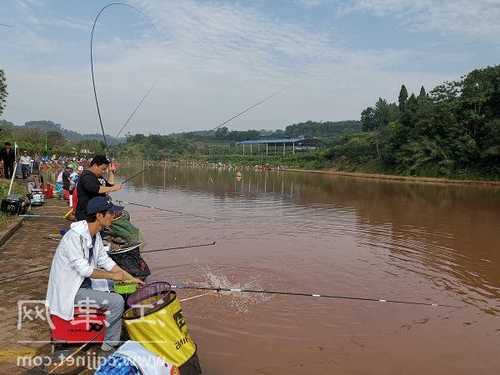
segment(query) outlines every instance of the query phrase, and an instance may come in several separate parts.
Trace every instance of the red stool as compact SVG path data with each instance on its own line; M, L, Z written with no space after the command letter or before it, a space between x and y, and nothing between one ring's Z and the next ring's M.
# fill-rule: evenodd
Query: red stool
M49 199L53 198L54 190L53 185L49 184L44 184L42 188L43 190L44 195L46 199Z
M84 308L74 306L74 319L69 321L54 315L50 315L51 323L51 341L54 343L84 343L88 342L101 343L104 341L106 330L105 322L106 318L105 310Z

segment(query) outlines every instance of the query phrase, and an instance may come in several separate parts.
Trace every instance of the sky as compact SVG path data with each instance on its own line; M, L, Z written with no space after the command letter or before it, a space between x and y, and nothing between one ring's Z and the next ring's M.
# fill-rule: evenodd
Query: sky
M154 87L128 125L125 133L163 134L213 128L236 113L276 92L271 99L227 125L232 130L259 129L282 129L288 125L304 121L334 121L359 119L361 111L381 97L395 101L403 82L409 91L418 93L422 84L428 90L444 81L458 79L471 70L500 63L500 0L159 0L129 0L131 7L114 5L104 10L97 23L94 36L94 57L96 84L106 132L115 136L143 96ZM110 1L90 0L0 0L0 68L5 71L9 93L7 107L2 118L20 125L29 120L51 120L68 129L86 133L97 133L100 129L92 91L90 71L90 34L95 15Z

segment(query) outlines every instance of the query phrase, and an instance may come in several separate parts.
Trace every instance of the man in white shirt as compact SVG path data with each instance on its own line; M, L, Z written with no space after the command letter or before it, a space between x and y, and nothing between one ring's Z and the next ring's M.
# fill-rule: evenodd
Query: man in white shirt
M49 279L47 295L47 304L50 314L55 315L65 320L72 320L74 316L74 305L83 305L92 303L92 306L107 309L107 321L110 325L107 329L104 342L101 347L103 351L109 351L120 342L121 320L124 304L123 298L118 294L109 292L107 280L118 281L126 281L143 284L141 280L136 279L117 265L107 254L99 232L110 225L116 213L122 211L123 207L113 205L106 197L95 197L89 201L87 208L87 219L73 223L70 230L63 237L56 250L52 263Z
M23 153L19 161L21 166L22 176L23 174L23 179L25 179L30 175L31 171L31 162L32 162L31 158L27 153L26 151L23 151Z

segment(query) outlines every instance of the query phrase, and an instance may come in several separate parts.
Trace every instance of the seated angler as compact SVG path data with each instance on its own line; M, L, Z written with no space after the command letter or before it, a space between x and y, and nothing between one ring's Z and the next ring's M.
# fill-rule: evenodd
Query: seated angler
M47 295L47 303L50 314L55 315L65 320L72 320L74 316L74 306L87 304L108 310L107 321L110 325L107 329L104 343L101 347L103 351L108 351L119 344L122 323L120 318L123 312L124 304L123 298L118 294L109 292L108 281L125 281L142 284L143 282L135 278L118 266L107 254L102 242L100 232L106 227L110 226L116 213L121 211L123 207L113 205L106 197L95 197L89 201L87 208L87 219L73 223L70 230L63 237L56 250L52 264L49 279Z

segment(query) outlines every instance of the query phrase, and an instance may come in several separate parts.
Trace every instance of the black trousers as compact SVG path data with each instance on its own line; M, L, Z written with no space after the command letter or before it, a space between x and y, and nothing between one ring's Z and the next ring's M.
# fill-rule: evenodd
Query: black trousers
M11 178L13 173L14 173L14 163L5 163L4 161L4 176L8 179L10 179Z

